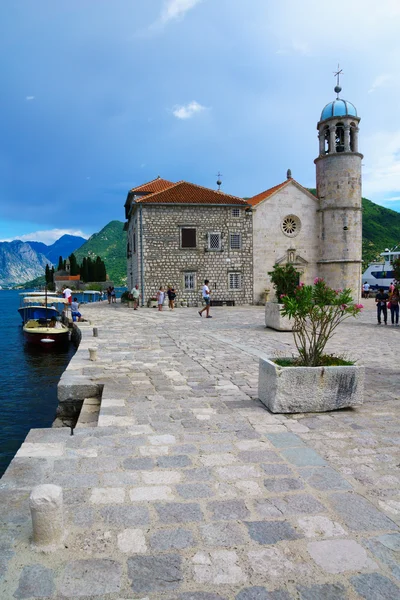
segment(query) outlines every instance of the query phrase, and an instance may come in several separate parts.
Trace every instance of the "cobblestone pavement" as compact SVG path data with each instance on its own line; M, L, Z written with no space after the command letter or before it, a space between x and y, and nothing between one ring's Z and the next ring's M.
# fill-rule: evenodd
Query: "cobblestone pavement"
M196 308L159 312L149 309L134 311L120 305L88 305L83 312L99 330L99 338L91 337L91 327L83 331L83 340L64 377L86 377L104 384L98 427L77 427L72 437L68 429L32 430L0 483L2 525L0 598L36 598L212 600L394 600L400 597L400 479L400 430L397 362L400 328L376 326L372 302L362 316L343 325L328 350L343 352L367 365L365 404L357 409L310 415L271 415L257 399L258 359L259 355L290 355L294 350L292 335L264 329L262 307L212 309L213 319L199 318ZM29 545L31 526L28 505L29 492L37 483L53 483L63 486L68 536L64 548L52 554L36 553ZM89 362L87 348L98 345L98 362Z

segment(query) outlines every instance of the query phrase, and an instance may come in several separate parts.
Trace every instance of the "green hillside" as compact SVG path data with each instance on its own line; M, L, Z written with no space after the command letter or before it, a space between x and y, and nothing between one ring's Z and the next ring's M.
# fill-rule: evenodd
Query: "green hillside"
M369 262L379 259L379 255L386 248L392 248L400 243L400 213L376 204L366 198L362 198L363 217L362 240L362 255L365 269ZM316 189L313 188L308 190L316 196Z
M96 258L98 255L105 262L107 273L110 279L117 285L125 285L127 277L126 274L126 232L123 231L124 223L116 220L109 223L98 233L94 234L77 250L74 253L79 263L86 257Z

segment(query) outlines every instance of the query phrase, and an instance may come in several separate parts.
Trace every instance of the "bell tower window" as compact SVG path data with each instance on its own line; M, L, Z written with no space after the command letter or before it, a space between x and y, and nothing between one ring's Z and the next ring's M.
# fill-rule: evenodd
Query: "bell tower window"
M345 132L343 123L337 123L336 128L336 132L335 143L336 151L337 153L342 152L344 152L345 148Z
M354 122L353 121L350 125L350 150L351 152L355 152L356 150L356 126Z
M323 130L324 144L324 153L326 154L330 152L330 138L329 127L325 127L324 132Z

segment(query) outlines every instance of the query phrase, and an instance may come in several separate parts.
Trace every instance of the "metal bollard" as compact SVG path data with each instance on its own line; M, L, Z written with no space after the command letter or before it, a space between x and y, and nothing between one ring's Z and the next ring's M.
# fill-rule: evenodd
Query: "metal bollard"
M97 327L93 327L93 337L98 337L98 329Z
M33 543L39 549L50 551L60 546L65 535L63 520L63 492L60 486L49 484L35 486L30 495L29 502L32 520L33 534Z
M96 361L97 359L97 348L93 347L88 349L89 351L89 359L92 361Z

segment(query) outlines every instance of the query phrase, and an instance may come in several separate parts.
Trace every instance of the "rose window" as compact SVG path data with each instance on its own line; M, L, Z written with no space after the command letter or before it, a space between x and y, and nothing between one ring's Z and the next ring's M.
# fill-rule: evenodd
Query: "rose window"
M300 221L297 216L292 215L288 215L283 219L282 226L282 230L287 236L292 237L296 236L299 233L300 229Z

